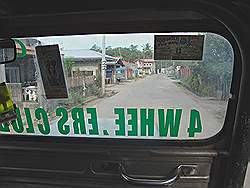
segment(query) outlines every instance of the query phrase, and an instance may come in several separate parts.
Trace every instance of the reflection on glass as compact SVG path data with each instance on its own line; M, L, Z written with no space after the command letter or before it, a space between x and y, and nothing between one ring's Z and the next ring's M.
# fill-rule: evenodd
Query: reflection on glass
M154 34L126 34L106 35L104 62L102 51L102 35L94 35L74 36L31 38L21 39L26 45L27 53L26 57L20 57L14 62L5 65L5 75L13 97L20 110L23 123L25 127L23 132L18 133L14 130L10 133L15 134L63 136L98 137L142 138L161 139L200 139L212 137L222 129L229 97L232 78L234 55L230 43L224 38L218 35L210 33L199 33L205 36L202 60L154 60ZM69 99L51 100L46 99L41 80L36 57L35 46L40 45L59 44L65 74L64 74L69 93ZM105 94L102 96L102 79L105 79ZM10 129L13 129L10 122Z

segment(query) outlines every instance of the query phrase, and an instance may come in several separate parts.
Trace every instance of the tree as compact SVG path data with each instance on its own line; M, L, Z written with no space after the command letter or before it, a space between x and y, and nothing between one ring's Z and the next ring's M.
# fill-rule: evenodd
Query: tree
M128 47L118 47L114 48L110 47L110 46L106 48L106 54L112 56L118 57L122 57L125 60L129 62L133 62L138 59L142 58L142 52L138 49L138 45L131 45Z
M67 72L68 76L68 77L72 77L72 73L71 75L73 64L74 66L75 62L73 58L65 58L64 61L64 66Z
M226 99L229 94L229 90L232 76L233 64L233 51L231 45L222 37L218 35L208 33L205 37L204 55L203 61L194 66L193 70L193 74L197 75L201 78L202 87L207 87L209 91L213 90L212 95L216 95L217 90L222 91L221 99Z
M129 48L130 48L131 51L137 51L138 49L138 45L135 45L131 44Z
M138 45L134 45L132 44L128 47L117 47L113 48L110 46L106 47L106 54L112 56L117 57L121 57L125 60L129 62L133 62L137 60L137 59L146 58L152 58L153 51L152 48L149 43L145 43L147 44L143 45L143 49L142 51L138 49ZM99 52L101 52L101 48L95 44L89 49Z
M139 50L138 49L138 45L130 45L129 50L129 52L127 56L127 61L132 62L137 61L135 60L140 59L144 56L142 56L142 52Z
M151 59L153 56L153 50L152 46L148 43L147 43L141 47L143 47L142 51L143 55L144 60L145 59Z

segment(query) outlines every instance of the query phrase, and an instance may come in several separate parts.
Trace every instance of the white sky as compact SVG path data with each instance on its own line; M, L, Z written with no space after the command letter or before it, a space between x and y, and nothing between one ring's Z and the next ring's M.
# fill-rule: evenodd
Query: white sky
M100 48L102 45L102 36L104 35L78 35L74 36L64 36L44 37L38 38L42 43L43 44L59 44L59 46L64 48L65 49L87 49L91 48L94 44L98 45ZM106 48L107 46L116 47L128 47L132 44L134 45L138 45L139 49L143 45L147 43L150 43L152 47L153 45L153 39L154 39L152 34L114 34L116 35L107 34L106 37Z
M102 36L104 35L96 34L94 35L86 35L64 36L42 37L38 38L44 45L47 44L59 44L60 48L62 47L66 50L71 49L89 49L95 44L101 47L102 43ZM141 49L143 44L144 46L146 43L150 43L153 48L154 40L154 35L162 35L164 34L162 32L161 34L157 33L152 34L150 33L143 33L141 34L106 34L106 48L107 46L116 47L128 47L132 44L134 45L138 45L139 49ZM163 35L175 34L188 34L186 33L167 33ZM199 33L187 33L194 35Z

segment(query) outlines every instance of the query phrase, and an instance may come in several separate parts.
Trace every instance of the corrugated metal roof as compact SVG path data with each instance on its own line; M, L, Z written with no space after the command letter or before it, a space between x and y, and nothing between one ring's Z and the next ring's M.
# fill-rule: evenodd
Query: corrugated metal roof
M153 59L140 59L140 61L145 62L155 62L155 60Z
M118 62L116 61L108 61L107 60L106 65L114 65Z
M63 49L62 54L64 54L64 57L69 58L69 57L74 58L81 59L79 58L86 59L100 59L102 58L102 54L93 50L85 49L73 49L71 50L64 50ZM116 61L120 58L118 58L114 57L107 55L105 56L107 60Z
M69 57L76 58L82 58L91 59L89 58L94 59L101 59L101 58L100 54L95 51L91 50L77 49L74 49L70 50L63 50L62 52L64 55L64 57L69 58Z

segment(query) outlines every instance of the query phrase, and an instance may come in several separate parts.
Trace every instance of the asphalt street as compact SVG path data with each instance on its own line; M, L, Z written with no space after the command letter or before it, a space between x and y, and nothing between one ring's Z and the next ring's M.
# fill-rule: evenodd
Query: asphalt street
M114 125L114 120L117 116L114 112L114 108L120 107L125 108L151 108L156 109L156 113L158 108L171 109L169 108L176 109L178 108L183 110L182 112L180 128L178 139L189 139L187 130L189 126L191 108L199 111L201 116L202 126L203 127L202 132L197 134L194 138L207 138L216 134L222 127L223 118L219 118L216 116L218 109L221 111L225 111L226 103L222 105L219 103L198 97L175 83L165 75L159 74L147 76L146 78L114 86L113 89L118 91L118 94L108 98L101 99L89 104L88 106L96 108L98 112L99 124L100 129L107 129L111 131L116 128ZM155 116L155 139L158 133L157 118L157 113Z
M97 108L97 118L99 130L99 135L74 135L72 126L74 121L70 118L67 123L71 126L70 134L65 136L92 137L104 137L108 138L113 137L117 137L114 131L119 129L115 122L118 117L114 112L114 108L125 108L125 118L126 134L121 138L127 138L128 132L131 128L128 123L130 116L126 114L126 109L130 108L134 108L138 109L138 136L132 138L138 138L145 139L149 138L154 139L203 139L211 137L217 134L221 129L223 125L227 102L198 97L169 78L165 75L161 74L155 74L137 80L122 82L122 83L107 87L107 89L112 90L118 93L110 97L101 98L91 102L83 106L84 109L89 108ZM178 137L170 137L168 134L167 137L159 137L158 109L164 109L166 113L167 109L182 109ZM154 122L154 136L140 136L141 127L140 126L140 108L155 109ZM188 131L190 120L190 113L192 109L199 111L201 119L202 127L201 133L196 133L194 138L189 137ZM56 124L58 120L54 120L51 123L51 135L55 136L59 136ZM91 125L86 121L86 130L91 129ZM89 116L86 112L84 116Z

